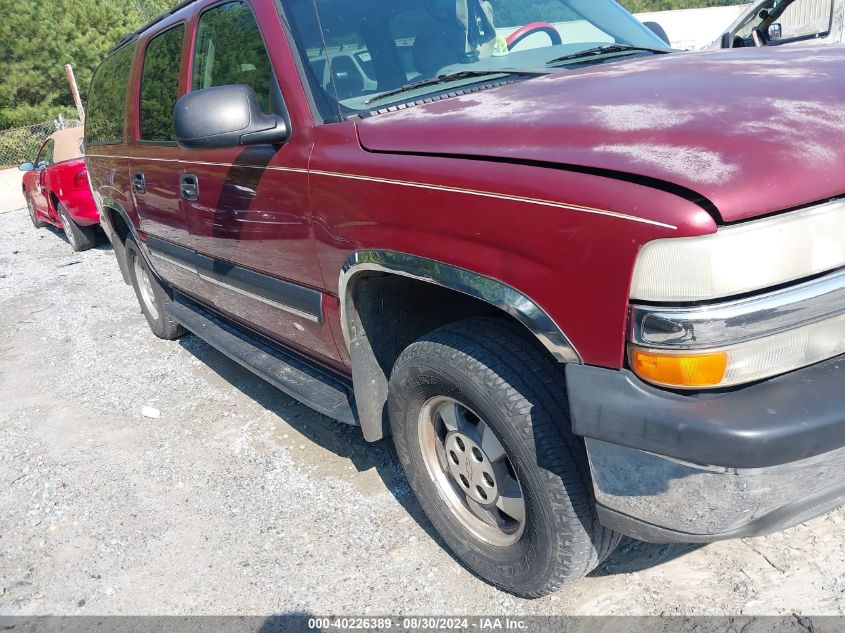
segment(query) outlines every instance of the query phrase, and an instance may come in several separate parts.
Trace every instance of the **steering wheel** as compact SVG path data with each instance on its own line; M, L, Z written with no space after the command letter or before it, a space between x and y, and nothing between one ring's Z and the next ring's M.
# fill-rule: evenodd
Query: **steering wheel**
M552 45L557 46L563 43L562 37L556 27L547 22L536 22L523 26L510 35L507 39L508 51L512 50L526 38L536 33L546 33L550 38Z

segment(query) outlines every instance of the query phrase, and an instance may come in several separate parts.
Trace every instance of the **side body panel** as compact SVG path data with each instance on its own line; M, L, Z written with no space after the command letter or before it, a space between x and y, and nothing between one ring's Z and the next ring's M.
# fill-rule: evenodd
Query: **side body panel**
M267 147L195 153L170 147L168 157L155 157L133 141L128 151L134 159L163 163L171 173L196 175L201 191L199 201L179 201L179 189L168 193L172 183L160 186L168 204L179 204L176 222L152 221L148 211L132 218L145 240L147 233L182 248L181 254L191 260L181 271L192 294L231 317L339 368L350 364L340 324L339 279L345 261L362 249L405 253L471 271L517 289L549 315L572 342L585 363L617 368L623 366L628 289L636 255L643 244L654 239L701 234L716 230L714 221L701 207L674 195L631 182L559 169L452 158L369 152L361 148L355 122L316 125L273 0L252 0L291 117L292 141L274 151ZM308 306L310 292L319 296L318 319L308 319L288 310L278 310L261 300L268 281L282 294L301 290ZM199 13L213 2L197 2L156 26L156 33L179 20L188 19L186 38L192 38ZM190 61L183 60L182 92L187 92ZM132 87L134 104L141 72L136 59ZM161 274L176 281L176 272L158 260Z
M137 46L131 67L127 98L124 104L124 133L120 142L112 144L92 144L86 142L85 161L92 194L96 205L101 214L100 223L113 245L125 281L129 283L124 256L124 249L116 227L118 221L125 223L137 238L139 222L132 190L129 159L129 142L134 112L132 105L134 96L133 81L140 71Z
M46 170L44 181L49 196L54 193L74 221L81 226L89 226L99 223L99 214L96 208L87 179L84 173L86 168L84 159L80 158L50 165ZM48 200L49 208L52 215L58 222L58 216L51 200Z
M179 184L182 171L181 158L182 150L174 144L157 144L141 141L141 122L140 99L143 71L148 45L158 34L180 23L186 23L185 33L182 41L183 49L191 45L187 22L194 9L190 8L160 22L156 29L142 36L137 45L136 59L130 84L129 110L131 114L129 121L129 145L127 149L129 161L130 193L136 215L133 219L143 241L152 257L151 262L159 275L171 285L187 293L201 297L204 287L195 271L187 269L178 254L187 253L191 259L193 247L179 198ZM180 63L179 95L186 91L185 71L188 57L183 50ZM149 247L154 244L161 246L154 250Z
M144 174L145 192L134 191L140 232L157 272L169 283L227 316L337 368L342 368L334 337L326 317L337 306L324 295L323 281L317 258L309 208L307 164L311 149L311 112L303 102L295 65L272 0L255 0L250 3L280 84L294 131L289 142L278 148L269 145L200 151L140 141L138 98L143 71L140 62L133 73L131 102L134 114L129 151L132 177ZM152 39L179 21L186 25L179 90L180 96L190 91L196 31L204 12L221 4L213 0L197 2L171 16L141 37L138 50L143 51ZM190 201L179 190L183 177L193 177L198 186L198 198Z
M220 311L271 337L282 341L331 365L340 365L338 351L330 326L326 322L322 276L318 264L309 207L307 164L312 145L311 129L313 125L310 111L298 105L301 91L291 53L272 0L252 0L250 4L279 84L291 122L292 135L288 142L279 147L268 145L204 151L182 150L182 172L195 176L199 187L199 198L195 201L182 199L181 203L193 246L197 253L197 267L204 284L204 299ZM206 2L199 5L191 23L192 31L196 30L206 9L214 8L215 2ZM193 58L188 65L187 78L192 76Z
M131 152L130 167L132 179L143 178L145 188L143 192L133 189L133 194L141 232L146 234L177 243L186 247L190 246L189 234L178 195L180 176L183 170L179 161L180 151L177 147L159 147L135 145Z
M500 281L524 293L554 319L587 363L617 368L623 365L629 286L636 256L642 244L661 237L680 237L714 231L714 221L703 209L679 197L636 184L591 175L519 165L477 162L472 160L369 153L360 148L354 122L316 127L314 152L311 160L312 206L321 262L329 292L338 292L338 276L348 255L363 249L389 250L447 263ZM634 216L647 208L653 221Z
M36 211L45 218L53 222L55 218L54 214L51 212L48 200L45 180L46 178L46 168L37 168L28 173L31 183L28 189Z

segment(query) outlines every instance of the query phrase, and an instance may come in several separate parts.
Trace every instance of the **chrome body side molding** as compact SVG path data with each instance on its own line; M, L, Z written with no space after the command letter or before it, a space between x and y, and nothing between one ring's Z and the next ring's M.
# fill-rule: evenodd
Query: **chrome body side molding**
M368 272L396 274L457 291L485 302L504 311L514 317L528 329L559 362L582 364L582 359L573 345L551 317L531 299L507 284L471 271L436 261L403 253L381 250L363 250L355 253L346 260L340 276L339 293L343 334L348 349L358 335L350 284L356 276Z
M378 353L363 324L356 302L357 294L355 288L358 281L374 275L391 275L409 278L442 288L458 292L502 310L524 325L560 363L581 364L582 360L576 349L550 316L528 297L504 283L465 269L421 257L386 250L362 250L351 255L344 264L339 281L339 298L343 335L350 355L358 416L365 439L372 442L380 440L388 434L387 410L389 366L378 359Z
M144 245L154 261L160 261L176 267L209 283L231 292L318 324L324 324L323 296L320 292L291 282L207 256L185 247L154 236L148 236Z

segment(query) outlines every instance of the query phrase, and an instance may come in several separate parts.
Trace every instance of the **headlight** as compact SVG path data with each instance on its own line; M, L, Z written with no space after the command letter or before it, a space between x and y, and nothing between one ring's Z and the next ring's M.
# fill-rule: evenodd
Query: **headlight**
M740 295L776 286L845 266L845 200L838 200L811 208L720 229L714 234L698 237L657 240L646 245L640 253L634 273L631 295L633 300L659 302L685 302L702 301Z
M672 351L644 348L632 344L629 350L629 360L633 370L642 378L657 385L686 389L699 389L729 387L756 381L804 367L845 353L845 314L834 318L744 343L707 350L688 350Z
M643 379L661 386L684 389L704 389L734 386L782 374L845 353L845 270L801 284L760 295L722 303L684 307L632 306L631 311L628 357L631 368Z

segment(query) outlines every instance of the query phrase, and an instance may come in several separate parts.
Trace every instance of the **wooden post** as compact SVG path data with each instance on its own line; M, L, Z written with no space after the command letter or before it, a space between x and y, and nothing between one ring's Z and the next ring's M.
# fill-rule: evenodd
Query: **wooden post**
M67 77L80 120L83 125L85 124L85 112L81 100L73 68L70 64L65 64L65 69Z

